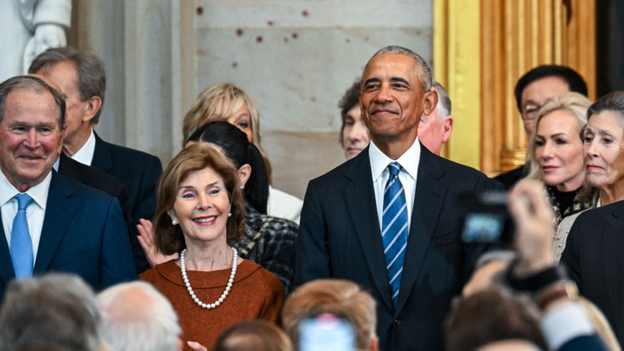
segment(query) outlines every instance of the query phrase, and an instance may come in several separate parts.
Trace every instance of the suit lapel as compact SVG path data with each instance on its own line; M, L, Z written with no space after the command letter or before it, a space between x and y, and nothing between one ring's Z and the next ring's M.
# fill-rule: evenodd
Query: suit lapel
M59 162L58 173L70 179L76 180L78 182L83 183L83 178L81 173L77 171L75 166L75 162L79 162L74 160L65 155L66 154L61 153Z
M64 236L68 226L72 219L75 211L75 208L68 198L74 193L71 185L67 180L53 171L46 207L44 222L35 265L34 272L46 272Z
M445 194L447 190L445 184L438 180L445 174L436 155L435 156L421 144L421 155L418 170L417 184L406 251L406 255L401 280L401 286L398 298L396 313L402 309L406 302L416 281L421 268L441 211Z
M353 161L350 168L344 175L351 180L350 184L343 189L343 194L348 212L352 223L355 228L355 232L360 242L365 260L373 278L375 284L384 302L391 311L394 308L391 300L391 293L387 273L379 222L377 214L375 198L373 187L369 157L367 148L359 155Z
M624 280L621 273L624 272L624 260L621 258L624 257L624 235L623 231L624 225L624 203L616 203L608 207L612 207L611 214L613 217L613 223L609 228L614 230L607 230L601 238L603 247L602 261L606 279L608 294L616 321L616 325L623 325L622 314L624 311L624 299L622 299L622 293L624 290ZM617 329L614 332L619 333Z
M0 215L0 277L3 281L5 286L9 281L15 277L14 267L13 267L9 249L5 234L2 219Z
M109 174L113 167L113 165L108 148L105 142L94 132L96 139L96 143L93 157L92 161L91 166L104 172Z

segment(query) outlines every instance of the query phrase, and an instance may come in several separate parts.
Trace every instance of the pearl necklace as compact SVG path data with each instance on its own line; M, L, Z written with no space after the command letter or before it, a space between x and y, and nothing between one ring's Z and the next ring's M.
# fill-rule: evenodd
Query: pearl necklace
M183 250L180 255L180 260L182 276L186 287L191 297L196 304L205 309L212 309L218 307L225 299L229 292L231 288L236 274L237 266L237 250L233 247L231 247L233 254L232 270L226 287L224 291L217 301L211 304L207 304L198 299L195 294L191 286L187 276L185 264L185 255L186 249Z

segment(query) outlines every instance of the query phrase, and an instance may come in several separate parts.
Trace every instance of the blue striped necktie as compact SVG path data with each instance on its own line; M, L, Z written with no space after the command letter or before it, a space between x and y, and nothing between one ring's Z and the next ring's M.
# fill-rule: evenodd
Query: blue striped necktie
M392 294L392 300L395 307L397 303L399 292L407 242L408 226L408 219L406 198L404 189L399 179L398 175L402 167L396 162L392 162L388 167L390 174L384 193L382 220L382 238L390 286Z
M15 196L18 202L18 210L13 222L11 233L10 253L16 277L28 277L32 276L33 268L33 251L32 242L28 227L26 212L26 208L30 205L33 200L28 194L23 193Z

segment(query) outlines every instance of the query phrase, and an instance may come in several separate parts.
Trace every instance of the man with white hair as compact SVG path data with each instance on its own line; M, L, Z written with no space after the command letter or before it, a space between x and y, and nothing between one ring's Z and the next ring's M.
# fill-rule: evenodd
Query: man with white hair
M440 156L442 145L450 138L453 127L453 118L451 115L451 101L445 89L435 78L432 82L432 89L436 91L438 95L438 102L434 111L428 116L423 113L418 128L418 137L422 144L433 153Z
M97 302L102 312L104 321L103 334L104 338L114 351L174 351L182 349L182 342L179 337L181 333L177 315L169 301L151 285L140 281L116 285L98 293Z

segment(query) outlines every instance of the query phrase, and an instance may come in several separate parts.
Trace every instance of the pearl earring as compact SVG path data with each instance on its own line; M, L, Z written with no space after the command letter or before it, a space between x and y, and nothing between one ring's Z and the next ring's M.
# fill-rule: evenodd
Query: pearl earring
M245 187L245 185L240 185L240 189L244 189Z
M228 212L228 217L231 217L232 215L231 211L229 214Z
M174 225L174 226L178 224L178 222L175 218L173 219L172 220L172 225Z

